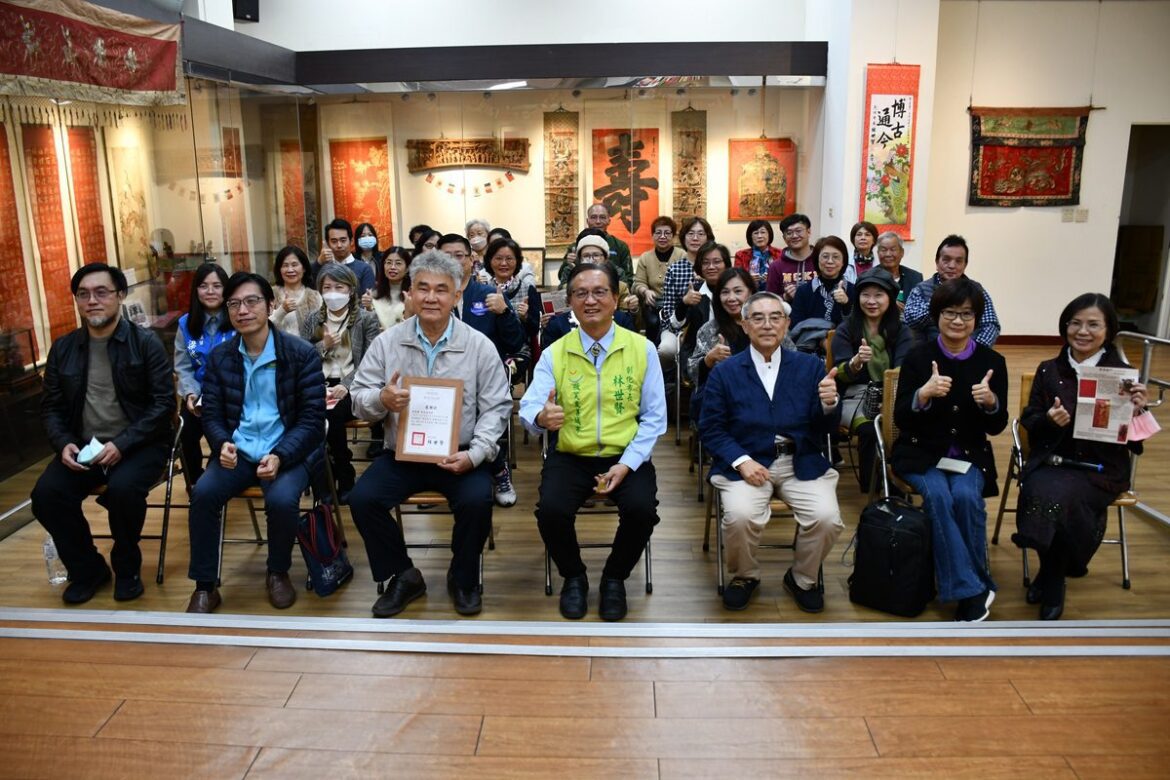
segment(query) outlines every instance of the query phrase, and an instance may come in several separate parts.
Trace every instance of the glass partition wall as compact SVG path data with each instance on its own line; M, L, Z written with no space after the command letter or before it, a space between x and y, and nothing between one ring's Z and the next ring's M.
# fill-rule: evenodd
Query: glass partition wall
M188 78L186 106L148 108L34 99L0 98L0 263L0 398L9 436L21 444L0 456L0 478L7 478L49 454L34 410L40 384L35 373L54 338L78 326L68 280L80 264L103 261L121 266L131 285L125 311L136 322L159 330L169 344L177 318L187 309L192 271L204 260L271 276L273 257L283 245L298 245L314 259L322 245L322 226L335 217L374 225L380 249L408 243L406 233L416 223L459 234L471 218L507 228L522 247L540 282L555 286L558 262L585 224L585 211L594 202L605 203L613 216L609 231L629 243L634 258L651 247L650 224L657 215L705 215L719 240L734 250L746 244L744 229L751 219L814 209L820 183L808 176L822 91L819 87L764 86L758 78L721 80L641 79L576 90L496 87L404 91L405 85L361 85L361 94L327 95L296 87L266 89Z

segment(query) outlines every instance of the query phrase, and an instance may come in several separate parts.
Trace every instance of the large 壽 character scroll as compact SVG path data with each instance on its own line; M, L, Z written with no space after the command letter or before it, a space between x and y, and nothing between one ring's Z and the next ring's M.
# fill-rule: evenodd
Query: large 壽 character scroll
M659 209L658 161L659 157L658 128L629 130L619 129L593 129L593 193L595 200L606 206L612 219L608 229L610 234L627 242L632 253L637 254L648 250L652 245L649 226Z

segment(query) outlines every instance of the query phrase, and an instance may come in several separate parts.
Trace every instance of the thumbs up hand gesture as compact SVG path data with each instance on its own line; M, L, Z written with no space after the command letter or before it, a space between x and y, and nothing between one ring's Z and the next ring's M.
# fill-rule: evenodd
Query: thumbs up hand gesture
M409 401L410 390L401 386L400 372L395 371L386 385L381 391L379 398L384 407L391 412L399 413L406 409Z
M549 394L547 400L542 409L537 415L535 419L536 424L548 431L558 431L564 426L564 408L556 403L556 392L554 388Z
M497 286L497 292L486 295L485 304L489 310L498 315L503 314L507 308L506 300L503 294L503 286Z
M871 348L865 339L862 339L857 352L850 361L850 370L855 373L868 363L872 358L873 353Z
M1059 427L1065 427L1071 423L1071 416L1068 410L1063 407L1060 397L1056 397L1051 408L1047 412L1047 416L1052 423Z
M995 394L991 389L989 383L993 374L993 370L989 369L988 371L980 382L972 386L972 396L976 404L987 410L994 410L998 403L998 400Z
M944 397L951 391L952 379L946 376L940 375L937 362L932 361L932 372L930 377L927 381L918 391L919 402L924 405L934 398L939 398Z
M836 405L838 401L838 395L836 382L837 368L833 367L818 384L818 395L821 402L824 407L832 407Z
M706 363L709 368L731 356L731 351L722 335L719 334L717 344L710 349L705 356Z

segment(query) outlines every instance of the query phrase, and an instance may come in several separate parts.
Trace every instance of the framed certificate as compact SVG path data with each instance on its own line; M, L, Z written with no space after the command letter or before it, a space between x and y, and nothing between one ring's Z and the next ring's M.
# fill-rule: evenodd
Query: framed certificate
M410 391L408 407L399 414L397 439L395 456L397 460L436 463L457 452L463 396L463 380L426 377L405 377L402 386Z

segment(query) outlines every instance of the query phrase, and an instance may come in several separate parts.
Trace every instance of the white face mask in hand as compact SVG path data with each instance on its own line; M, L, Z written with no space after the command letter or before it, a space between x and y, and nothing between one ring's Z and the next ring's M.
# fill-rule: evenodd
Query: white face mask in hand
M338 292L327 292L322 296L327 307L330 311L339 311L343 309L348 305L351 295Z

